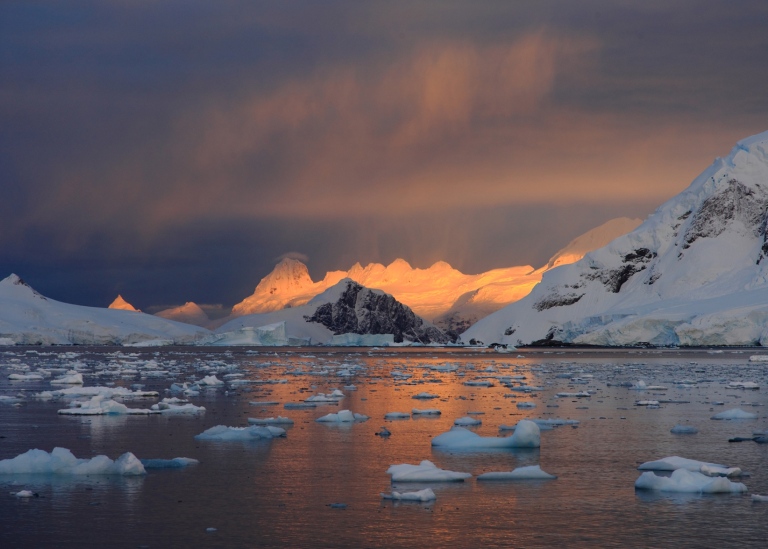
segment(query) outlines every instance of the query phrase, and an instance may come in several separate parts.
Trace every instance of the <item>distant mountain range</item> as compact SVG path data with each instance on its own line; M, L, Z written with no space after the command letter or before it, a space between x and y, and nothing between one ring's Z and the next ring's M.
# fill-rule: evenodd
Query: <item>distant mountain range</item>
M726 158L717 160L684 191L664 204L635 230L588 254L577 262L546 272L540 284L525 298L479 321L461 336L464 342L521 344L660 345L768 345L768 172L768 131L739 142Z

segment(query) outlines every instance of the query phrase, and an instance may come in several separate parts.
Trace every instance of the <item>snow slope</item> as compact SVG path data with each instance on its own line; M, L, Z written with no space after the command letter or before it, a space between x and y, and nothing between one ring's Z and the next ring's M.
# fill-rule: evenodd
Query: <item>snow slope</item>
M283 259L267 277L262 279L251 296L234 306L233 316L274 311L287 307L296 307L308 303L312 298L347 277L366 287L382 290L409 307L419 316L433 321L440 327L458 333L479 319L525 296L541 279L542 274L551 266L577 260L590 250L602 246L617 236L626 233L640 224L640 220L621 218L606 223L574 240L549 261L548 265L536 270L530 266L518 266L493 270L475 275L467 275L451 267L448 263L440 261L425 269L414 268L403 259L397 259L387 266L377 263L371 263L364 267L358 263L346 271L328 272L322 281L313 282L304 264L294 259Z
M0 281L0 339L11 339L17 344L106 344L111 345L159 342L181 344L191 344L210 334L208 330L159 318L135 311L87 307L62 303L42 296L25 283L17 275L13 274Z
M726 159L718 159L684 191L664 204L637 229L588 254L578 262L553 269L544 274L542 281L527 297L481 320L462 335L463 342L527 344L541 340L579 344L612 345L755 345L768 343L768 232L768 131L739 142Z
M368 289L349 279L343 279L304 305L261 314L246 315L232 320L218 328L215 335L206 343L218 345L289 345L312 344L356 345L384 345L403 342L434 343L448 343L449 339L444 333L419 317L391 296L379 290Z

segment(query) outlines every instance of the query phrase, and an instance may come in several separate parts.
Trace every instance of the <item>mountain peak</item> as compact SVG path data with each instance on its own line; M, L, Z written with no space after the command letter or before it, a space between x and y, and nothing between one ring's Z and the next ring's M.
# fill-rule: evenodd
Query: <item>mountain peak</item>
M126 311L140 312L135 307L126 301L124 299L119 293L115 299L108 307L109 309L128 310Z

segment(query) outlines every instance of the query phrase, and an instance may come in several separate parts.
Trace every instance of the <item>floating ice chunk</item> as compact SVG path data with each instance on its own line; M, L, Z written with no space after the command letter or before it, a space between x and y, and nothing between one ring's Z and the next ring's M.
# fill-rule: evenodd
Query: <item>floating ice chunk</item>
M391 482L451 482L462 481L473 476L469 473L455 472L438 468L435 464L428 460L424 460L418 465L404 464L394 465L390 466L387 472L391 477Z
M466 386L485 387L492 387L494 386L493 382L492 382L488 380L470 380L464 382L465 387Z
M477 480L543 480L556 479L556 476L547 473L542 470L539 465L532 465L530 466L520 467L508 472L491 472L482 474L477 477Z
M684 469L677 469L669 477L659 476L650 471L642 473L635 483L635 488L642 490L652 490L668 492L701 493L742 493L747 491L747 487L741 483L734 483L723 477L711 478L699 472L694 472Z
M743 410L739 408L733 408L735 409L730 409L712 416L711 419L716 420L729 420L752 419L757 419L757 414L750 413Z
M314 403L322 403L324 402L337 403L345 396L342 392L337 389L329 394L319 393L306 399L305 398L305 402Z
M226 441L244 441L264 439L269 439L286 436L286 431L281 428L270 426L231 427L220 425L210 428L194 437L199 440Z
M752 494L750 499L754 502L768 502L768 496L764 495Z
M391 494L381 493L381 497L385 499L403 501L426 502L436 500L436 496L432 489L426 488L419 491L399 492L393 490Z
M77 372L73 370L69 370L67 374L54 379L50 381L51 384L72 385L81 385L84 383L83 379L82 374Z
M130 408L123 404L107 398L102 395L97 395L87 401L76 403L74 407L57 410L60 415L76 415L80 416L101 415L146 415L154 412L152 410L146 409Z
M206 412L206 408L202 406L197 406L191 403L186 403L182 404L178 403L178 399L162 399L164 400L156 404L152 405L151 409L160 413L168 415L198 415Z
M698 429L692 426L676 424L670 431L671 433L676 434L694 434L698 433Z
M8 377L9 380L16 381L40 381L44 379L43 375L36 373L31 373L29 374L10 374Z
M700 471L702 466L723 468L727 468L727 465L711 463L690 459L684 458L677 456L670 456L659 460L646 462L638 466L638 470L657 471L672 471L680 469L684 469L697 472Z
M733 389L740 389L755 390L759 390L759 385L755 382L745 382L733 381L728 384L726 388Z
M540 430L536 424L527 420L521 420L518 424L514 434L509 437L484 437L462 427L455 426L449 431L437 436L432 439L432 446L444 449L457 450L477 450L497 448L503 448L540 447Z
M29 490L23 490L13 494L15 497L20 498L30 498L35 497L35 493Z
M428 392L422 392L412 396L413 399L432 399L439 398L439 395L432 394Z
M535 402L525 401L521 401L523 402L518 402L516 403L516 407L521 409L526 408L533 408L537 407Z
M768 362L768 355L753 355L749 357L750 362Z
M652 407L658 407L660 403L659 402L658 400L640 400L635 402L635 406Z
M353 413L349 410L343 410L337 413L330 413L315 420L316 422L327 423L343 423L360 422L368 420L370 418L362 414Z
M414 415L441 415L441 411L438 409L421 409L413 408L411 412L413 416Z
M170 459L142 459L140 460L145 469L170 469L183 468L192 465L200 464L198 460L192 458L180 457Z
M410 413L404 412L389 412L384 415L384 419L392 420L403 419L410 419L411 415Z
M39 399L49 399L59 397L68 398L89 397L101 395L107 398L119 397L124 398L132 398L159 397L158 391L144 391L142 390L132 391L123 387L107 387L93 386L91 387L73 387L52 391L44 391L34 396Z
M385 437L385 438L391 436L391 432L384 426L382 426L379 431L375 434L376 436Z
M459 426L475 426L483 424L480 419L474 418L468 416L464 416L466 417L459 418L454 421L454 425Z
M556 396L560 398L587 398L592 396L591 394L585 391L579 392L562 392L556 393Z
M146 472L140 461L130 451L124 454L114 461L104 455L99 455L89 459L78 459L66 448L56 447L50 453L37 449L30 450L13 458L0 461L0 474L46 474L69 475L140 475Z
M289 425L293 425L294 421L289 418L281 416L276 417L262 418L248 418L248 422L251 424L260 425L278 425L282 424Z
M214 375L205 376L205 377L197 382L199 385L210 386L222 386L226 383L224 381L220 380Z

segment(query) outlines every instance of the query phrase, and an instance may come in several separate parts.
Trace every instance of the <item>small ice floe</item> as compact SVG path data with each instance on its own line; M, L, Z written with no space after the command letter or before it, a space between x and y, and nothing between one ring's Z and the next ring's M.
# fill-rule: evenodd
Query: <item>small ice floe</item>
M435 464L428 460L424 460L418 465L404 464L394 465L390 466L387 472L391 477L392 482L459 482L471 477L471 473L455 472L438 468Z
M391 420L411 419L411 414L406 412L389 412L384 415L384 419Z
M727 465L711 463L690 459L684 458L677 456L670 456L658 460L646 462L638 466L638 470L655 471L674 471L680 469L699 472L703 466L728 469Z
M768 355L753 355L749 357L750 362L768 362Z
M432 446L446 450L478 450L502 448L540 448L540 429L534 422L527 420L521 420L516 427L514 434L509 437L484 437L462 427L452 427L450 431L434 437L431 442Z
M755 382L748 382L732 381L727 386L728 389L736 389L755 390L759 390L760 386Z
M316 422L327 423L343 423L362 422L367 420L370 418L362 414L353 413L349 410L343 410L337 413L330 413L315 420Z
M249 405L254 406L272 406L279 405L279 401L251 401L250 400Z
M712 416L711 419L716 420L732 420L753 419L757 419L757 414L750 413L743 410L739 408L733 408L735 409L730 409Z
M73 370L70 370L64 375L54 379L50 381L51 384L68 385L83 385L84 382L82 374L77 372Z
M140 460L145 469L177 469L199 464L198 460L192 458L180 457L170 459L142 459Z
M222 441L246 441L264 439L269 439L286 436L286 431L282 428L271 426L230 427L219 425L210 428L194 437L199 440Z
M549 480L558 478L554 475L548 474L541 469L539 465L532 465L517 468L512 471L504 472L491 472L482 474L477 477L477 480Z
M24 490L11 494L18 498L27 498L40 497L35 493L29 490Z
M536 407L536 403L535 402L527 401L516 402L516 407L522 409L534 408Z
M249 424L260 425L293 425L294 421L289 418L281 416L276 417L262 418L248 418Z
M652 408L658 408L660 404L658 400L639 400L635 402L635 406L647 407Z
M466 386L481 387L493 387L494 385L492 381L488 380L469 380L462 383Z
M750 499L754 502L768 502L768 496L764 495L752 494Z
M78 459L66 448L56 447L50 453L37 449L33 449L10 459L0 460L0 474L45 474L68 475L141 475L146 473L143 465L134 454L127 452L114 461L103 454L89 459Z
M629 387L630 390L639 390L644 391L648 390L665 391L669 388L665 386L655 385L648 385L642 380L638 380Z
M340 390L336 389L331 393L327 394L323 393L319 393L310 397L304 400L305 402L312 403L338 403L343 397L344 399L344 394Z
M9 380L14 381L40 381L44 379L43 375L36 373L30 373L28 374L10 374L8 377Z
M214 375L210 375L204 377L196 383L199 385L213 387L222 386L226 383L224 381L220 380Z
M635 488L639 490L651 490L667 492L700 493L742 493L747 491L747 487L741 483L732 482L724 477L713 478L698 472L694 472L684 469L676 469L669 477L657 475L650 471L642 473L635 483Z
M561 398L587 398L592 396L591 394L585 391L579 392L562 392L556 393L556 397Z
M70 398L91 397L100 395L109 398L119 397L123 399L132 398L152 398L160 396L157 391L132 390L121 387L112 387L93 386L89 387L73 387L52 391L45 391L34 394L35 398L42 400L49 400L53 398Z
M413 399L425 399L423 400L439 398L439 395L432 394L428 392L422 392L412 396Z
M423 409L413 408L411 412L412 415L417 416L417 415L434 416L441 415L441 411L438 409Z
M391 436L391 432L384 426L382 426L379 431L374 434L377 436L383 437L387 437Z
M421 502L427 502L436 500L436 496L432 489L426 488L418 491L400 492L394 491L390 494L384 493L380 493L383 499L400 501Z
M79 402L73 402L73 407L58 410L58 414L63 415L91 416L92 415L147 415L154 412L150 409L130 408L123 404L107 398L102 395L97 395L87 401Z
M454 421L454 425L459 426L477 426L482 424L482 420L473 417L465 416L466 417L459 418Z
M669 431L673 434L698 434L698 429L694 427L689 425L685 425L677 424Z

